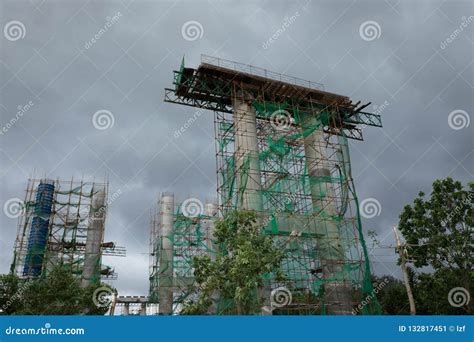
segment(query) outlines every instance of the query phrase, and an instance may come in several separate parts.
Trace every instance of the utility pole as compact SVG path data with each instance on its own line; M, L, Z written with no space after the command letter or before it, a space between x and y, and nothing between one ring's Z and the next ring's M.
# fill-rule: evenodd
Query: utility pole
M396 250L400 257L401 268L404 276L404 280L407 293L409 301L410 309L410 315L416 315L416 309L413 295L409 280L406 264L406 246L401 244L401 241L398 232L397 226L393 227L397 245Z

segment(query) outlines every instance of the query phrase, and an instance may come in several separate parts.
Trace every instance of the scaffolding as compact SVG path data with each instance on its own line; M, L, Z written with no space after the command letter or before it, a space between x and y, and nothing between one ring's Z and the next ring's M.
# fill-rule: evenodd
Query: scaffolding
M196 69L185 67L184 58L179 70L174 72L174 88L165 89L165 101L212 110L214 114L217 158L219 209L224 217L229 210L246 209L257 212L258 222L265 226L265 234L273 237L275 244L286 253L281 267L286 277L285 282L277 282L272 274L264 275L273 290L283 286L292 292L292 301L284 307L272 310L272 314L328 314L339 315L350 314L365 298L374 298L368 255L363 236L358 202L352 176L348 139L363 140L362 128L367 126L382 127L380 115L362 111L370 104L353 103L348 97L324 91L321 85L229 61L203 55L200 66ZM372 299L369 305L364 305L361 314L374 314L380 311L377 299Z
M29 279L33 278L44 277L57 265L61 265L81 280L84 285L96 283L100 280L113 280L118 277L113 267L102 264L102 256L125 256L126 252L124 247L117 246L114 242L103 242L107 204L107 197L108 187L107 183L77 181L65 181L46 179L29 179L23 204L23 209L18 221L17 235L14 246L14 254L11 270L21 278Z
M193 295L194 276L193 271L193 257L207 255L212 258L216 252L212 244L213 224L217 214L217 207L212 204L201 205L200 201L194 199L202 208L192 215L188 214L184 208L186 203L175 203L173 194L164 192L158 204L160 211L153 214L150 221L150 262L149 279L150 283L149 298L150 303L160 303L160 314L174 314L179 313L182 303ZM167 218L167 214L172 223L170 231L163 223ZM171 212L166 213L166 206L170 206ZM163 300L168 306L164 309ZM170 302L165 301L167 295Z

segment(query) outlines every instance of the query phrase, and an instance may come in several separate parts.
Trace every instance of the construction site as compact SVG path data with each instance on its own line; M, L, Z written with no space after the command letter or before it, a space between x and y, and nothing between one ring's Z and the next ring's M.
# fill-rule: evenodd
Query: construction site
M131 314L179 315L184 302L192 297L195 284L193 262L194 257L207 255L212 260L226 251L216 244L214 234L215 222L236 209L256 212L257 224L264 227L263 232L284 255L281 268L286 280L276 280L274 271L265 273L261 315L350 315L362 301L373 293L370 264L362 230L358 199L352 175L348 140L363 140L363 129L369 126L382 127L380 115L363 111L370 103L353 102L349 97L324 91L323 85L235 62L203 55L197 68L186 66L184 59L172 79L172 87L165 89L165 102L193 107L214 112L217 184L216 201L204 203L193 197L180 203L172 192L162 193L153 212L150 227L149 296L114 296L110 314ZM79 279L84 287L118 277L113 267L102 263L102 256L125 256L125 248L104 240L105 224L107 209L108 183L45 179L29 179L24 201L24 209L19 219L11 272L24 279L32 279L46 276L55 265L61 265ZM216 294L207 315L235 314L235 302ZM282 288L289 292L290 298L283 306L273 306L274 297ZM380 308L375 298L362 308L360 314L378 314Z
M195 256L208 255L212 259L224 251L215 245L213 233L215 221L235 210L248 210L257 213L257 224L264 226L264 234L271 237L277 247L285 253L281 267L286 279L283 283L275 279L273 273L264 274L265 292L263 314L296 315L350 315L358 305L373 292L368 254L362 230L358 199L352 175L348 140L363 140L363 129L370 126L382 127L380 115L364 111L370 103L353 102L349 97L328 92L320 84L276 73L257 67L203 55L197 69L185 65L184 57L179 69L175 71L171 87L165 89L165 101L214 112L218 203L203 203L197 199L189 199L182 203L177 202L173 193L167 192L162 194L151 222L150 249L150 291L147 302L157 304L159 315L180 315L182 301L192 295L193 275L192 261ZM208 314L235 314L234 302L216 296ZM272 305L272 297L281 287L291 292L291 300L285 306L276 308ZM380 308L375 298L363 307L360 314L379 314Z
M33 338L41 340L132 341L214 342L389 341L474 341L474 96L474 1L462 0L223 1L133 0L108 1L0 0L2 33L0 47L0 342Z
M11 271L22 279L34 279L45 277L55 266L60 265L80 280L81 286L86 287L93 284L98 284L102 280L113 280L118 278L113 266L103 264L102 256L112 256L125 257L126 251L124 247L117 246L114 242L104 242L107 207L108 183L76 181L66 181L46 179L30 179L26 188L22 211L18 221L17 235L14 246L14 253Z

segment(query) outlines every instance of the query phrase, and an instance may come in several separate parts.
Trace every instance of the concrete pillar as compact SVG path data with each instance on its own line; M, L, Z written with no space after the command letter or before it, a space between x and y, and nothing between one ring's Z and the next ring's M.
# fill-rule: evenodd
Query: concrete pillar
M241 203L237 203L241 209L254 210L260 213L263 209L261 190L261 180L260 165L258 153L256 118L256 113L249 98L245 98L243 93L239 93L234 96L233 101L234 112L233 116L235 136L235 150L236 180L237 190L241 196ZM246 175L243 171L248 162L248 171Z
M109 311L109 315L112 316L114 316L115 312L115 310L117 302L117 298L116 294L113 294L113 296L111 306Z
M213 243L214 239L215 220L217 219L218 209L216 204L212 203L205 203L205 214L207 217L201 220L204 229L207 234L207 242L206 240L208 251L210 252L209 255L212 261L216 260L215 259L217 246Z
M233 102L234 111L233 115L235 138L235 150L236 182L238 194L242 196L241 201L238 205L239 209L253 210L257 212L257 224L263 223L263 200L261 190L261 175L258 146L256 116L256 112L252 104L252 97L242 91L234 93ZM264 280L264 286L258 291L260 299L263 297L262 314L265 315L271 314L270 305L271 286L269 280ZM248 163L247 175L243 172L246 168Z
M129 307L129 303L124 303L123 308L121 314L124 316L128 316L130 313Z
M317 215L317 232L324 236L319 242L319 252L323 269L323 279L332 279L324 282L325 290L325 302L328 314L337 315L351 314L352 309L351 304L352 300L350 284L343 278L344 274L344 265L345 257L343 248L341 244L338 222L331 218L337 216L336 202L334 189L332 184L329 161L326 155L323 127L314 115L308 116L303 118L302 127L307 170L310 181L310 187L314 214ZM332 280L338 277L336 281Z
M139 313L140 316L146 316L146 303L141 303Z
M161 207L161 231L160 236L161 244L159 270L159 315L172 315L173 297L173 235L174 213L174 193L163 193L160 203Z
M89 285L100 281L101 251L101 245L103 240L105 215L105 189L102 189L93 194L86 241L84 263L81 283L82 287L86 287Z

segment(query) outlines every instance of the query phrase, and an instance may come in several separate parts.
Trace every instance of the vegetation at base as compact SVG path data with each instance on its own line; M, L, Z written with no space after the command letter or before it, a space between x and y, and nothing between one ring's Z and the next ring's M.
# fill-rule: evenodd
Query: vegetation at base
M108 311L108 307L97 307L93 301L93 295L96 288L103 286L108 286L103 284L92 285L86 288L82 288L78 279L63 267L59 266L51 271L46 277L33 280L20 279L14 274L0 275L0 314L5 315L103 315Z
M411 206L406 204L400 216L399 228L405 238L409 265L409 276L415 300L417 315L474 315L474 297L465 305L458 307L452 306L448 300L449 291L457 287L465 288L472 296L474 292L474 275L473 266L474 244L474 183L469 183L465 189L460 182L449 178L434 181L429 198L421 191ZM409 314L408 300L404 284L400 281L391 277L380 277L389 279L389 284L382 289L377 295L385 314L393 315L400 314Z
M283 280L283 276L279 270L284 255L274 244L272 238L263 234L263 227L257 223L256 213L249 211L235 211L230 213L223 219L217 222L215 228L215 242L222 253L217 254L214 261L208 256L194 257L193 263L196 282L193 295L183 303L183 309L181 314L190 315L208 314L212 305L218 305L216 297L220 303L216 314L228 314L247 315L260 313L263 302L259 293L264 287L264 276L274 272L277 280Z

